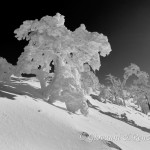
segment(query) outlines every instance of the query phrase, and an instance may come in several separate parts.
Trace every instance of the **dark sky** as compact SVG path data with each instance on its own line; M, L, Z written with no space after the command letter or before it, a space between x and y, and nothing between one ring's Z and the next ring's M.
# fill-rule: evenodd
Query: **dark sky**
M123 72L123 68L130 65L130 63L134 63L138 65L142 70L148 72L150 75L150 2L143 0L140 1L136 0L120 0L112 2L105 0L105 2L98 0L99 4L92 1L81 3L76 3L76 1L71 1L67 3L59 3L59 1L52 2L46 3L43 2L31 4L24 1L17 4L3 4L3 9L0 10L1 16L1 45L0 56L7 58L8 62L15 64L22 51L24 46L27 45L27 42L19 41L14 37L13 31L21 25L23 21L28 20L40 19L42 17L46 15L54 16L58 12L65 16L66 21L65 26L72 31L79 27L81 23L85 24L85 25L90 32L96 31L102 33L107 36L109 41L112 48L112 51L110 55L104 58L101 58L101 65L100 71L96 74L99 76L100 82L104 82L105 75L110 73L117 77L122 78Z

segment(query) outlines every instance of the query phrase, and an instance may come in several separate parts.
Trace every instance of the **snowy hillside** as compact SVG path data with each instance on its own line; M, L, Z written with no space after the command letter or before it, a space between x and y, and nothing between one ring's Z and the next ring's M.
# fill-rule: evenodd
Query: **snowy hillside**
M29 80L25 81L24 79L18 80L15 76L12 80L12 84L5 84L0 81L0 150L69 150L136 150L149 150L150 144L150 117L127 107L127 108L108 103L102 103L95 100L90 97L87 97L89 104L89 115L86 117L79 113L73 114L67 111L63 103L56 103L53 105L43 102L39 95L37 89L41 87L39 87L38 81Z

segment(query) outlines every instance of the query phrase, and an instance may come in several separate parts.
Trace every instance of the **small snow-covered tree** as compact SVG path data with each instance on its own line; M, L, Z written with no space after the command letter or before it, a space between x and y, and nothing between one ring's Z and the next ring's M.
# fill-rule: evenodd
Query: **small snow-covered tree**
M125 105L123 100L124 100L123 88L121 80L114 76L110 74L106 76L108 77L106 79L110 81L112 85L111 88L111 92L115 99L115 101L118 105L119 104Z
M148 84L149 82L149 77L148 73L145 72L140 70L140 67L134 64L129 65L131 66L125 68L124 71L125 69L124 80L124 84L130 76L135 75L137 79L134 80L132 85L129 88L130 93L134 99L134 101L137 105L141 107L142 111L142 112L147 113L150 111L150 85Z
M131 63L130 66L124 68L124 74L123 78L124 76L123 84L125 87L127 80L128 80L130 76L135 75L136 76L140 71L140 70L139 66L135 65L137 64Z
M1 81L10 82L10 77L13 73L15 67L9 63L7 61L5 58L0 57L0 79Z

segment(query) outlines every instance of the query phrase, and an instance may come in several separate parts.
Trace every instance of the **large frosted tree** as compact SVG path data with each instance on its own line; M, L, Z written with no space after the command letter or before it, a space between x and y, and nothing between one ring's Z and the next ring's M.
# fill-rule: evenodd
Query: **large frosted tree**
M16 76L20 76L25 73L26 74L35 74L39 80L41 85L41 93L44 99L50 103L59 100L65 102L68 110L74 112L80 110L82 114L87 114L87 107L86 100L85 96L93 92L98 92L99 88L99 83L98 78L94 75L95 70L99 70L100 66L100 56L104 57L110 53L111 49L110 45L106 36L103 35L96 32L88 32L83 24L73 32L67 29L64 24L65 20L64 16L57 13L54 17L46 16L38 20L28 21L24 21L22 25L17 29L15 30L16 38L19 40L25 39L29 41L29 43L24 49L24 51L18 59L17 66L14 73ZM54 68L52 71L52 66Z

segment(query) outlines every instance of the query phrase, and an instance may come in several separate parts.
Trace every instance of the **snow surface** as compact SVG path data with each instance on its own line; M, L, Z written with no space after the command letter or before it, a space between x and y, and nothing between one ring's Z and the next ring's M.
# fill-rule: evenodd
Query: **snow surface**
M17 77L13 75L11 77L11 82L16 83L23 84L27 84L37 89L41 88L40 83L35 77L33 77L29 79L25 80L27 79L23 77Z
M97 107L98 105L98 109L104 112L110 112L114 114L118 114L116 115L121 116L122 114L126 114L126 117L130 120L134 121L137 125L145 127L150 129L150 118L149 116L144 114L129 107L120 106L110 103L102 103L98 101L93 100L92 98L88 97L88 98L92 104L96 105Z
M75 114L71 114L66 111L65 103L57 102L53 105L48 104L41 99L36 99L36 100L29 96L25 95L21 95L15 94L15 100L7 98L0 98L0 150L108 150L112 149L115 150L119 150L119 149L108 146L107 141L111 141L117 145L122 150L149 150L150 146L150 117L132 109L128 107L116 106L118 105L107 103L102 103L98 101L93 99L89 95L87 98L93 107L89 107L89 115L86 117L79 113ZM136 127L131 124L108 115L109 113L116 114L120 119L123 113L129 120L133 121L139 127ZM142 128L148 129L143 131ZM86 133L86 136L81 133ZM32 84L34 86L33 81Z
M35 101L29 97L18 96L14 101L4 98L0 98L0 149L3 150L82 150L86 149L88 150L111 149L103 143L99 141L91 142L91 143L84 141L80 140L80 130L76 130L73 119L74 117L70 115L65 111L41 101Z

